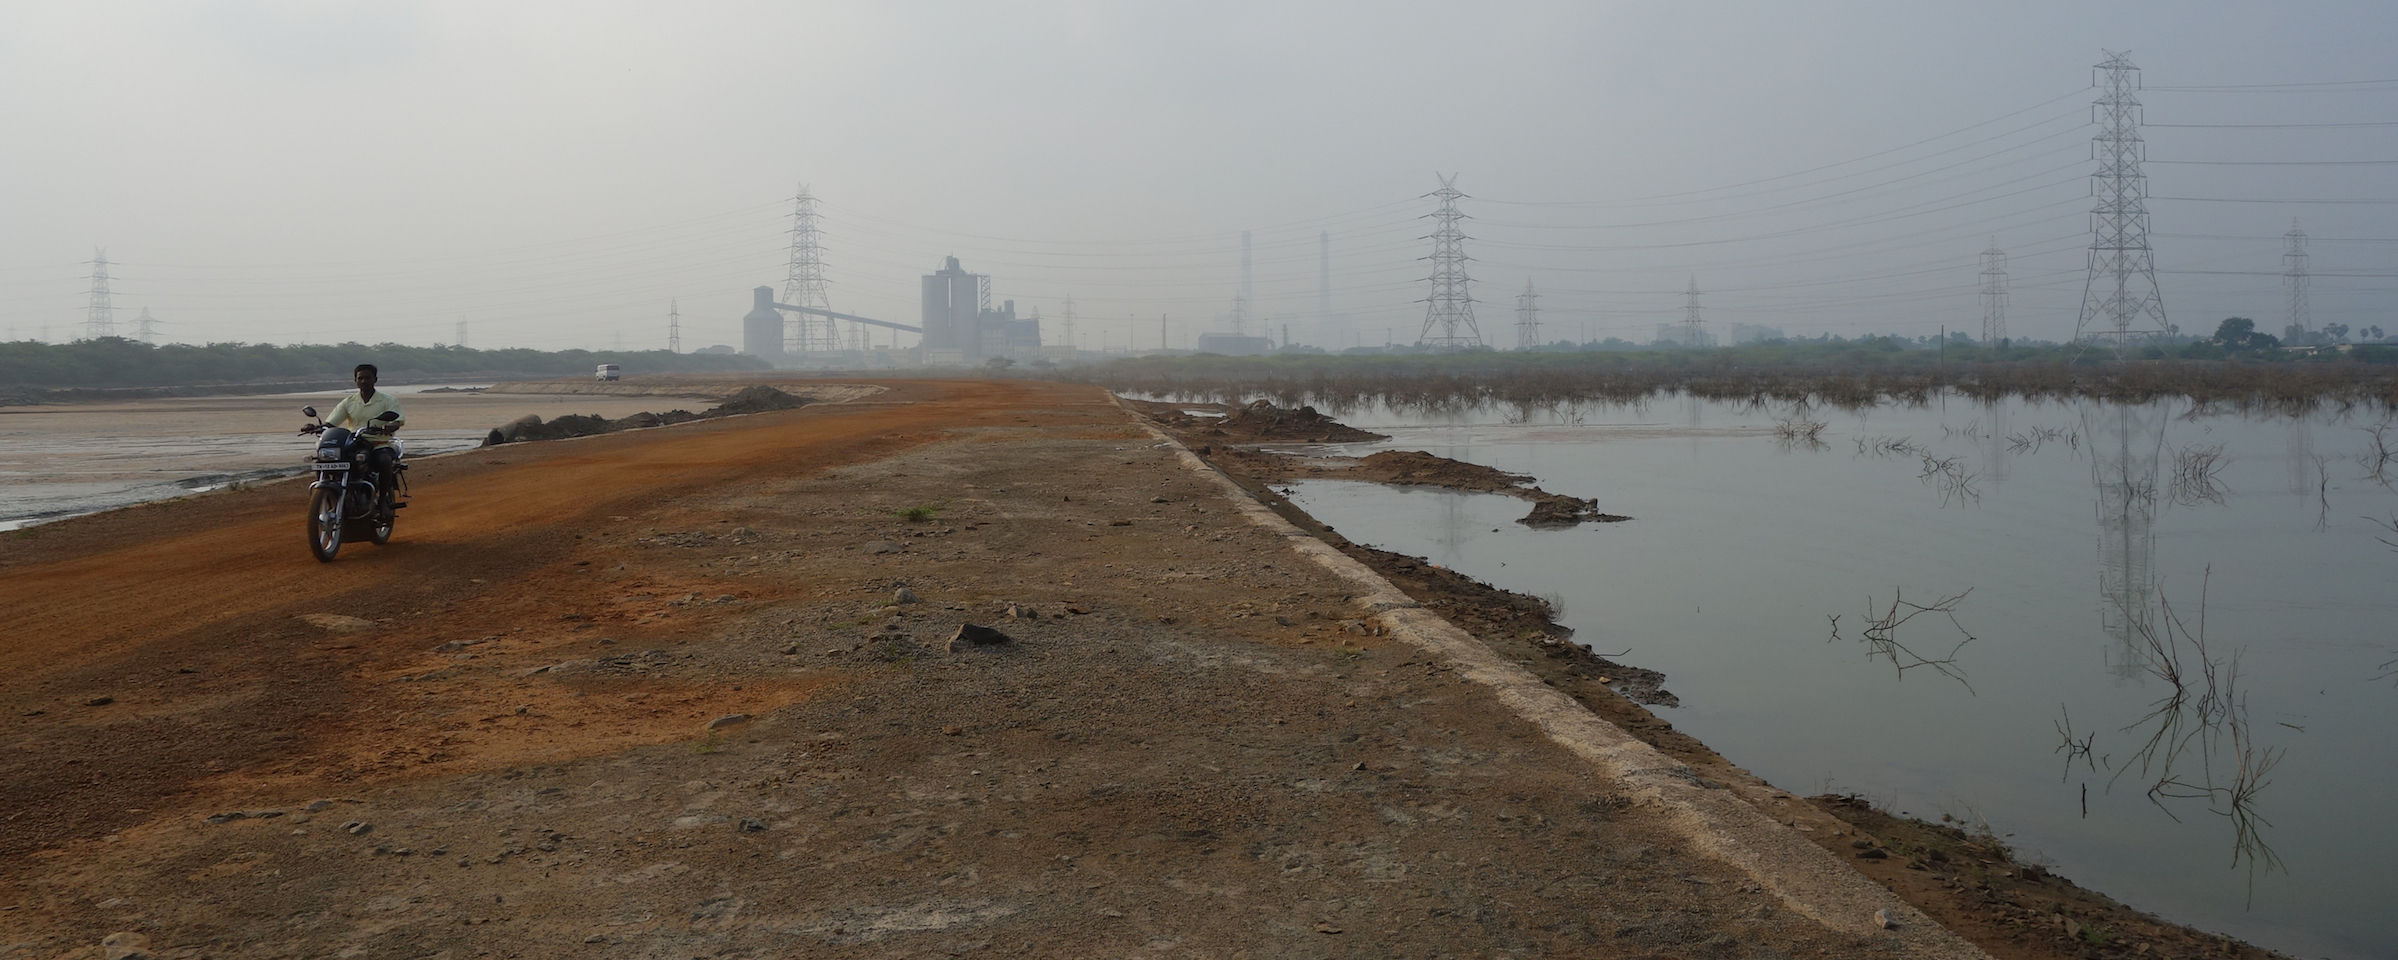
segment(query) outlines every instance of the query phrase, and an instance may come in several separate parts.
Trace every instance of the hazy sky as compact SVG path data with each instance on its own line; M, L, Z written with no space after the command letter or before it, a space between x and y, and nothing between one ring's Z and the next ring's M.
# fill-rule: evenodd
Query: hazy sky
M1302 341L1337 347L1418 335L1436 171L1460 177L1484 338L1512 347L1515 293L1538 284L1547 338L1650 337L1695 277L1710 327L1766 323L1796 334L1979 330L1978 254L1994 241L2011 254L2013 333L2067 337L2082 300L2093 65L2115 48L2143 67L2152 195L2153 223L2167 313L2191 330L2239 313L2278 331L2284 314L2281 237L2298 217L2311 237L2313 319L2398 329L2398 83L2263 87L2398 79L2398 6L2381 3L1486 3L1004 3L13 2L0 20L0 337L78 336L94 247L107 248L120 331L146 306L169 340L450 342L462 320L475 347L663 347L669 300L680 303L686 347L736 341L751 286L782 284L796 184L819 196L834 307L914 323L918 278L952 254L1050 326L1073 297L1079 346L1156 345L1162 313L1174 344L1221 323L1239 284L1239 231L1253 230L1258 313ZM1330 232L1333 318L1317 319L1318 231Z

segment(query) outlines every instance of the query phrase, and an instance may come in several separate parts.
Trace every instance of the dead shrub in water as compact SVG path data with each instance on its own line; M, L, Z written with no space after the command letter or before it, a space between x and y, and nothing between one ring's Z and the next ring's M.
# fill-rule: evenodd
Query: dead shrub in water
M1821 439L1821 434L1829 426L1828 422L1809 418L1802 407L1789 416L1776 418L1776 437L1785 449L1796 446L1805 446L1811 449L1822 449L1826 446Z
M1934 363L1930 356L1895 352L1864 358L1808 357L1737 349L1715 351L1595 351L1549 354L1475 352L1382 357L1146 358L1113 361L1065 374L1128 394L1206 398L1234 404L1262 395L1282 406L1311 404L1339 411L1377 402L1408 411L1454 410L1496 404L1543 409L1589 401L1634 405L1661 395L1681 394L1710 400L1800 402L1858 411L1887 402L1919 406L1945 391L1981 401L2017 397L2036 402L2084 397L2139 405L2178 396L2212 410L2293 415L2324 409L2398 409L2398 367L2354 362L2231 363L2212 361Z

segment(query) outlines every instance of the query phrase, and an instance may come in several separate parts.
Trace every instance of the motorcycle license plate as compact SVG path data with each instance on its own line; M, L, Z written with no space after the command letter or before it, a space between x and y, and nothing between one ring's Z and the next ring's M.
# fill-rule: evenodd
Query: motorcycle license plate
M345 463L314 463L310 465L312 470L319 472L349 470L351 465Z

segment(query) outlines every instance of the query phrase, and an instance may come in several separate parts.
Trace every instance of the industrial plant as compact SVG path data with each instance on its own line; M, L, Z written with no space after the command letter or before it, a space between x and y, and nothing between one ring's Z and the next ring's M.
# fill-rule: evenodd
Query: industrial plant
M922 277L922 325L912 325L854 315L824 308L776 301L774 288L762 285L753 289L753 309L743 317L743 352L784 367L964 366L982 364L996 358L1028 363L1059 354L1057 350L1044 351L1039 318L1018 318L1013 300L1003 301L996 310L990 304L990 276L966 272L957 257L947 257L941 269ZM847 347L829 333L831 321L839 321L919 334L919 344L913 348L870 347L865 338L853 335ZM810 336L801 331L822 323L824 336Z

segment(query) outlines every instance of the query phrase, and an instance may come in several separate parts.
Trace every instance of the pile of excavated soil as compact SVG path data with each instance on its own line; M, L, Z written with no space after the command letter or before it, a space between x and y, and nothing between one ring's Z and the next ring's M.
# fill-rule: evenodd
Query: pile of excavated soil
M1427 485L1459 490L1515 493L1534 480L1528 476L1508 473L1483 465L1467 463L1423 452L1391 450L1370 454L1342 471L1347 478L1396 485Z
M1307 406L1291 409L1277 407L1269 401L1257 399L1213 424L1213 434L1229 439L1256 442L1288 442L1343 443L1388 439L1387 436L1350 427Z
M1381 451L1363 458L1286 455L1265 450L1222 447L1200 442L1204 433L1177 432L1212 461L1271 482L1310 479L1354 480L1404 486L1415 485L1508 495L1532 502L1531 512L1516 522L1539 528L1563 528L1586 522L1622 522L1632 518L1603 512L1595 499L1551 493L1531 484L1532 478L1418 451Z
M545 421L537 415L527 415L491 431L484 441L485 446L530 441L564 439L681 423L704 419L794 409L812 402L809 398L795 397L769 386L753 385L728 395L721 404L699 413L678 409L659 413L642 412L613 420L594 416L568 415Z
M1307 407L1287 411L1261 399L1216 420L1192 416L1179 405L1126 400L1127 406L1173 433L1204 455L1235 464L1251 475L1270 480L1317 479L1357 480L1403 486L1417 485L1514 496L1532 502L1532 510L1516 522L1538 528L1564 528L1587 522L1621 522L1632 518L1603 512L1595 499L1550 493L1533 484L1533 478L1418 451L1381 451L1363 458L1297 457L1225 446L1232 443L1359 442L1389 438L1346 426Z
M1550 493L1533 484L1533 478L1418 451L1381 451L1363 458L1344 468L1322 467L1315 470L1316 477L1360 480L1396 485L1422 485L1469 491L1502 493L1532 501L1532 512L1516 522L1536 527L1569 527L1584 522L1620 522L1631 518L1600 512L1596 500Z
M1262 398L1237 409L1221 404L1174 404L1132 400L1124 401L1127 406L1180 434L1205 437L1220 443L1341 443L1381 440L1388 436L1349 427L1307 405L1295 409L1281 408ZM1186 412L1191 408L1225 411L1221 417L1199 417Z
M724 398L721 403L705 412L702 416L733 416L794 409L811 402L808 398L794 396L770 386L754 385L742 389Z
M800 378L788 372L761 372L743 377L716 375L642 375L611 381L582 378L497 382L486 391L495 394L537 394L622 397L683 397L720 401L759 383L773 386L788 394L820 402L844 402L871 396L887 388L877 384L856 381Z

